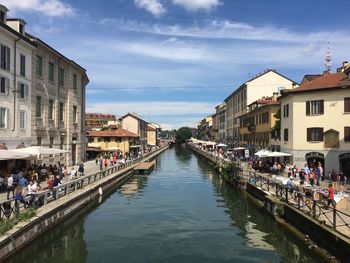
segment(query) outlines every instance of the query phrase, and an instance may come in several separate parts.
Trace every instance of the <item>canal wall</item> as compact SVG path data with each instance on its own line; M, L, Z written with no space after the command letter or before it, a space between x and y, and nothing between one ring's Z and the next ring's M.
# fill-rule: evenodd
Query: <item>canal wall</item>
M259 187L246 181L247 180L241 177L232 178L235 180L240 180L240 182L229 182L235 185L245 185L245 191L259 207L264 207L264 209L276 219L276 221L298 237L305 241L306 245L317 253L321 255L326 259L332 262L339 260L342 262L349 262L350 256L350 239L347 238L341 235L328 226L327 226L299 211L295 208L289 205L276 196L270 194ZM209 153L204 152L189 143L188 145L193 151L206 158L211 162L216 165L221 173L222 169L225 164L222 160L220 161ZM327 253L327 252L336 257L336 260ZM316 243L320 246L318 247L314 244Z
M36 216L24 222L20 222L16 225L4 235L0 237L0 261L2 262L9 258L13 254L39 236L64 220L82 208L89 205L94 200L100 197L100 187L104 194L112 190L121 185L133 175L133 170L139 163L153 159L165 151L168 147L167 146L156 151L138 162L100 180L86 186L68 195L62 197L57 200L51 202L37 210Z

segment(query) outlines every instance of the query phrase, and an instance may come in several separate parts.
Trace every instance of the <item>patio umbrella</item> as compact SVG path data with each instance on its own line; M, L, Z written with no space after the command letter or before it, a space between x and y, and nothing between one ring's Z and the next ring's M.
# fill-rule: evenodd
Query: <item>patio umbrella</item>
M222 143L221 143L216 146L218 147L227 147L227 145Z
M33 159L36 157L32 155L27 153L17 152L17 150L0 150L0 160L7 160L24 159Z
M243 150L247 149L243 147L237 147L232 149L235 151L242 150Z
M69 153L69 151L65 150L40 146L33 146L29 147L20 149L12 150L20 153L24 153L37 156L39 159L40 155L51 155L65 153Z
M267 157L280 157L291 156L292 154L282 152L278 152L274 151L275 152L271 152L267 154Z
M272 152L271 151L264 149L263 149L259 151L254 154L255 156L262 157L267 157L268 154Z

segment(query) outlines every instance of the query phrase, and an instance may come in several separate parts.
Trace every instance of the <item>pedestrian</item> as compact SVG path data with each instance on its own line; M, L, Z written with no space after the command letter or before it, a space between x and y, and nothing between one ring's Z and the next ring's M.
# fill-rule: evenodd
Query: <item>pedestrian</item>
M103 170L103 161L102 156L99 161L100 172L101 171Z
M17 187L16 185L15 192L15 200L16 210L17 208L19 212L19 208L21 202L24 206L25 209L27 207L23 195L24 197L23 192L23 191L22 187L18 185Z
M84 176L84 164L82 161L79 165L78 172L79 170L80 176Z
M328 195L328 207L329 209L331 203L333 207L334 209L336 205L334 199L334 191L333 184L331 183L329 184Z
M104 164L105 168L106 169L108 165L108 161L106 157L104 160Z
M13 176L11 173L9 177L8 176L7 185L7 200L9 200L9 195L11 191L12 193L12 199L15 196L14 191L15 187L14 189L13 180Z
M332 170L331 177L332 182L335 189L339 188L337 186L338 179L338 176L335 170Z
M340 188L340 192L344 192L345 184L347 183L345 183L346 181L344 173L341 171L339 174L339 180Z
M29 181L27 196L31 197L30 198L29 203L29 207L34 207L35 209L35 200L37 193L37 184L32 181L34 180L31 180Z

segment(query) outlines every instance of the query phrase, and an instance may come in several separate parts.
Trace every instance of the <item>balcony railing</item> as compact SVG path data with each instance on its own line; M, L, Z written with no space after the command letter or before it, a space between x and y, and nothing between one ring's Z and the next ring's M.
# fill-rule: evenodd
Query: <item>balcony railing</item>
M43 129L43 119L41 118L36 118L35 125L36 129Z
M54 130L55 128L55 124L54 120L49 119L48 122L49 126L48 124L50 130Z
M60 129L64 129L65 127L65 123L63 121L59 121L58 124L58 128Z

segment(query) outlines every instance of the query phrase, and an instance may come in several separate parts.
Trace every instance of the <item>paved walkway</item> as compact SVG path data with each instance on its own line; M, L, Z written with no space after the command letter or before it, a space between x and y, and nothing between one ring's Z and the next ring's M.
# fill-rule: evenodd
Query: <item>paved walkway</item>
M91 160L93 161L88 161L84 163L85 175L90 175L99 172L99 165L96 165L95 160ZM7 194L6 192L4 193L0 193L0 202L6 201L7 199ZM44 180L43 182L40 183L41 187L46 188L47 184ZM39 193L45 190L39 190L38 193ZM10 193L10 198L12 197L12 193ZM76 164L75 168L78 169L78 167ZM108 168L110 167L109 165ZM70 168L72 168L71 166Z

